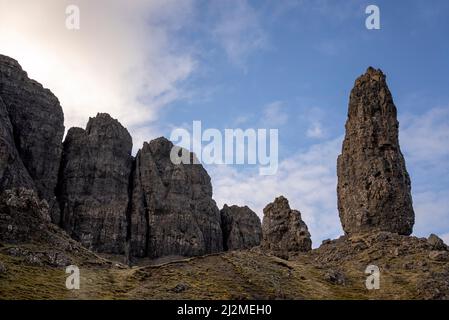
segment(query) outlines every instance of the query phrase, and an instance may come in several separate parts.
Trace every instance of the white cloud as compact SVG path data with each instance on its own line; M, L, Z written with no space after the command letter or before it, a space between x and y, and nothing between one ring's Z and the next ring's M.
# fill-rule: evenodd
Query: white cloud
M444 234L440 235L441 239L448 245L449 245L449 233Z
M212 1L213 11L217 16L217 21L215 26L212 30L212 34L225 51L230 61L236 65L246 70L245 64L250 54L257 50L264 48L267 42L267 37L262 27L258 14L250 5L246 0L233 0L229 1Z
M263 208L278 196L283 195L289 199L291 207L300 211L303 219L308 226L315 246L319 246L324 238L334 238L343 233L342 232L337 210L336 185L336 159L341 147L341 138L314 145L304 152L296 154L280 162L277 174L272 176L260 176L256 170L223 166L211 166L207 168L211 176L214 189L214 196L220 208L225 204L247 205L258 214L262 220L263 214Z
M306 135L310 138L323 138L324 136L324 131L320 122L316 121L311 124L307 130Z
M449 229L449 189L438 190L432 189L424 192L418 192L413 194L415 217L415 223L414 234L421 236L427 236L431 233L447 232Z
M434 108L421 115L405 115L401 121L402 125L400 135L401 144L409 161L416 163L425 163L434 164L439 163L444 159L449 157L449 108Z
M238 127L239 126L244 124L248 122L249 119L248 116L241 115L237 117L234 122L234 125Z
M140 133L153 131L148 126L157 119L159 109L165 105L180 98L182 94L179 83L190 75L195 69L195 62L187 48L179 51L181 44L177 42L176 33L189 19L191 8L191 1L159 0L150 1L138 0L127 2L116 0L74 0L18 1L0 0L0 33L1 53L16 58L30 76L52 90L59 99L64 110L66 128L73 126L85 126L89 116L93 116L98 112L107 112L119 120L133 132ZM65 28L65 9L68 4L79 5L81 16L81 29L77 31L70 31Z
M323 108L312 106L310 101L306 102L299 102L299 106L296 108L299 110L298 115L298 123L306 128L307 128L305 132L306 137L314 139L319 139L328 138L328 132L322 123L326 123L326 118L328 115Z
M274 126L281 126L285 124L288 120L288 115L284 110L284 103L281 101L276 101L271 103L264 107L263 112L263 116L262 120L263 124L273 127Z
M414 229L414 233L420 236L427 236L431 233L446 233L449 229L449 189L447 189L447 179L449 155L449 108L435 108L429 109L426 113L419 115L413 115L409 114L401 117L401 121L400 140L408 168L412 173L412 189L416 221Z

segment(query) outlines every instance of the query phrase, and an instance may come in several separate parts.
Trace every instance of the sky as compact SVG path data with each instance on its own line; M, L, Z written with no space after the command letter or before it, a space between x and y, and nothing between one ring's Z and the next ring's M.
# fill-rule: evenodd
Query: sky
M343 234L338 216L336 188L336 159L341 150L350 91L356 78L370 66L384 70L398 111L401 146L412 181L412 192L416 217L414 235L423 237L435 232L449 244L449 40L449 2L445 0L370 1L358 0L261 0L255 1L133 0L0 0L0 53L16 58L30 76L52 90L59 99L64 110L66 130L73 126L85 127L87 120L98 112L108 112L128 128L133 137L135 153L144 142L163 135L169 137L174 128L191 129L194 120L201 120L203 128L234 128L279 129L279 168L276 175L260 176L255 165L205 165L212 179L214 198L220 208L224 204L249 205L262 219L264 206L282 194L289 199L291 207L300 211L311 232L314 248L327 238L335 238ZM377 5L380 10L380 30L368 30L365 26L367 5ZM76 5L80 10L80 30L66 29L67 5Z

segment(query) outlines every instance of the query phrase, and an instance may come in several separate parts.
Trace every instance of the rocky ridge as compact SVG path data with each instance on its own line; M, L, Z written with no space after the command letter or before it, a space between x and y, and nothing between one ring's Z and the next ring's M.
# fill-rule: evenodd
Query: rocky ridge
M212 197L212 188L209 175L200 164L191 165L173 164L170 160L170 154L173 144L165 138L160 138L144 144L134 159L131 154L132 140L127 130L115 119L104 113L89 119L86 128L70 128L62 142L64 130L62 109L55 95L35 81L29 79L16 60L0 55L0 192L25 188L47 203L52 222L61 227L73 238L91 250L102 253L123 255L130 257L195 256L223 251L223 240L220 211Z
M371 68L357 80L350 98L346 136L338 163L338 198L340 215L345 235L338 239L325 241L318 249L311 249L310 235L299 211L291 209L286 198L280 197L264 209L261 245L257 247L260 228L250 209L227 205L220 213L213 199L210 177L201 165L175 165L168 159L172 144L163 137L146 143L134 159L131 155L132 142L127 130L107 114L100 114L89 120L86 129L74 128L69 130L65 141L58 140L61 125L57 99L46 89L27 77L15 60L0 55L0 276L0 297L91 298L269 298L408 298L449 299L449 253L447 245L434 234L427 239L407 236L412 232L414 217L410 193L410 182L399 146L396 110L382 72ZM93 251L141 257L177 256L176 262L155 266L133 268L106 260L81 246L79 242ZM64 275L61 268L73 263L85 266L87 285L78 293L69 293L58 282ZM364 270L369 263L379 266L383 275L382 290L368 293L363 286ZM18 277L35 278L35 282L21 284L24 291L12 286ZM40 159L47 138L49 154ZM205 274L204 281L197 284L196 274ZM223 249L247 249L252 249L222 253ZM182 259L178 256L203 256L198 258ZM46 290L48 285L57 291ZM65 231L52 222L59 223Z
M10 161L14 161L10 168L16 168L7 172L8 179L3 178L2 188L19 187L25 187L35 189L40 197L46 200L50 206L51 214L55 221L59 220L59 212L55 194L62 149L61 143L64 132L64 115L58 100L51 92L35 81L28 78L27 74L21 67L17 61L8 57L0 55L0 101L0 116L3 120L1 129L9 132L3 139L8 136L14 140L15 148L9 143ZM6 109L9 120L5 118L5 110L1 109Z

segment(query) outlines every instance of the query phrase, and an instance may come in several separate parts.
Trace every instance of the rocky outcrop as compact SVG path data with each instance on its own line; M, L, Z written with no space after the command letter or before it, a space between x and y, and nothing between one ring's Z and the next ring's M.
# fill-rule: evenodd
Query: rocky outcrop
M22 188L15 188L6 190L0 194L0 241L8 243L14 243L29 242L34 239L36 233L43 233L51 220L49 213L49 208L46 200L40 200L37 194L34 190Z
M448 250L449 252L449 247L445 244L443 240L436 235L435 234L431 234L428 238L427 241L432 247L435 250Z
M60 175L60 179L58 196L60 204L62 220L62 226L74 239L79 241L88 248L99 252L118 253L124 253L127 233L127 219L129 178L131 173L132 163L131 151L132 147L132 140L130 134L117 120L113 119L107 114L97 114L95 118L90 118L85 130L78 128L71 128L68 132L64 144Z
M8 113L11 126L11 130L4 126L4 117L2 113L2 131L8 131L12 133L18 154L29 175L32 179L40 197L46 199L49 204L54 220L58 220L58 208L54 193L57 182L61 153L61 143L64 132L63 120L64 120L62 109L57 98L47 89L35 81L28 78L27 74L15 60L0 54L0 96ZM17 162L11 168L8 179L13 185L30 187L29 180L23 170L13 168L21 165L12 151L9 159Z
M412 203L410 178L407 172L404 159L399 146L397 112L383 72L370 67L365 74L357 79L350 95L348 118L346 125L346 134L343 144L342 153L338 158L337 168L338 180L338 207L341 221L345 233L350 235L376 231L387 231L407 235L411 234L414 222L414 214Z
M72 239L62 229L51 222L49 207L46 200L41 200L35 190L21 188L7 189L0 193L0 260L6 256L9 263L14 258L14 263L9 265L11 270L23 270L22 266L29 265L35 268L42 267L42 271L62 268L75 263L79 266L85 263L90 265L94 264L98 266L112 265L107 263ZM21 283L32 286L33 282ZM5 282L0 287L5 290Z
M220 223L220 213L212 196L212 188L209 175L200 164L173 164L169 157L173 144L165 138L159 138L148 143L144 143L143 148L136 154L135 169L132 180L131 233L131 255L136 256L148 256L152 258L171 255L182 256L193 256L222 251L223 247Z
M229 206L225 204L221 211L221 223L223 235L223 246L224 250L230 250L248 249L259 245L262 238L262 231L260 219L255 212L253 212L248 206L240 207L235 205Z
M288 258L290 254L310 251L312 243L310 234L306 225L301 218L301 215L299 211L291 209L288 201L285 197L281 196L274 200L274 202L267 205L263 210L264 214L262 226L263 238L261 245L262 248L282 258Z

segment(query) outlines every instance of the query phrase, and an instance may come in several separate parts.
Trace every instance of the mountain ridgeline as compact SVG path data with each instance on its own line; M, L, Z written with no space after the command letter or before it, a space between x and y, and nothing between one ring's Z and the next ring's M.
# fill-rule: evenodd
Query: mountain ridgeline
M200 164L173 164L169 155L174 144L162 137L145 143L136 155L132 156L132 139L126 128L107 114L99 113L88 121L86 128L70 128L64 140L64 115L59 101L50 91L31 79L14 59L0 55L0 298L53 299L306 299L449 299L449 247L434 233L427 239L412 236L414 217L411 193L411 183L399 145L397 111L382 71L370 68L356 80L349 98L349 109L342 152L337 161L337 197L340 219L345 234L334 240L326 239L318 248L312 249L311 234L299 211L292 208L286 197L280 196L263 209L263 221L247 206L225 205L220 211L213 198L210 176ZM79 290L66 290L65 266L78 265L83 271L83 284ZM365 283L367 266L377 266L382 273L380 290L367 290Z
M176 256L199 256L229 250L248 249L257 246L277 256L287 258L296 252L307 252L311 250L311 236L299 211L291 209L287 199L279 197L264 209L263 224L249 207L226 206L220 211L212 197L211 178L201 164L175 164L170 160L171 142L162 137L144 144L134 158L131 153L132 139L127 129L106 113L99 113L88 121L86 128L70 128L63 142L63 111L58 100L50 91L31 79L14 59L0 55L0 191L20 188L34 191L38 198L46 201L52 222L66 231L68 235L88 249L96 252L123 255L129 258ZM411 235L414 220L409 177L399 145L397 112L383 73L370 67L355 83L350 96L348 117L342 151L337 162L338 185L337 192L340 217L345 234L349 236L385 231L405 235Z
M87 248L96 252L125 255L132 257L195 256L223 251L223 241L222 220L231 234L242 234L238 224L226 224L231 216L236 215L235 221L248 220L250 230L260 229L260 219L251 211L225 210L227 219L222 219L221 214L212 196L212 188L210 176L200 164L176 165L171 162L169 154L174 144L162 137L144 144L135 157L131 155L132 139L127 129L106 113L99 113L88 121L86 128L70 128L63 142L64 124L63 111L57 98L47 89L28 77L15 59L0 55L0 127L1 133L0 156L0 191L21 188L34 191L38 197L47 201L52 222L62 228L74 239ZM249 247L246 240L232 242L232 249ZM260 240L257 236L247 235L256 239L250 245L258 245Z

